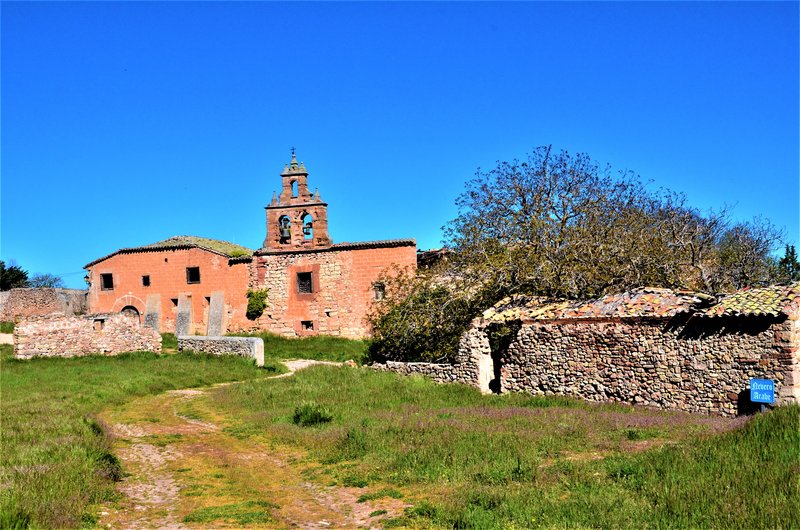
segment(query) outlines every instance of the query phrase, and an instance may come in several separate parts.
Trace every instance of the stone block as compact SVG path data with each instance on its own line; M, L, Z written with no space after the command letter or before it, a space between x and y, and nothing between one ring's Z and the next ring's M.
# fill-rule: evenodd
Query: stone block
M260 367L264 366L264 344L262 338L252 337L214 337L204 336L178 336L178 347L179 351L192 351L216 355L238 355L252 358L256 361L256 365Z
M225 312L224 291L216 291L211 293L210 301L208 323L207 335L216 337L221 336L225 330L224 327L224 314Z
M159 332L160 332L160 325L161 299L159 294L152 294L147 296L144 320L144 326L149 327Z
M178 297L178 303L176 319L176 335L181 336L190 335L193 318L192 303L192 297L182 294Z

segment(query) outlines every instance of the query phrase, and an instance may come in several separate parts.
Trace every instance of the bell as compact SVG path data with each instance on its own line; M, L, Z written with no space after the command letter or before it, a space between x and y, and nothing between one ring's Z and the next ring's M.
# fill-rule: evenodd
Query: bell
M312 227L312 223L310 222L306 222L303 228L303 234L307 236L310 235L311 235Z
M280 237L283 239L289 239L291 235L290 233L290 229L287 227L281 227L280 230Z

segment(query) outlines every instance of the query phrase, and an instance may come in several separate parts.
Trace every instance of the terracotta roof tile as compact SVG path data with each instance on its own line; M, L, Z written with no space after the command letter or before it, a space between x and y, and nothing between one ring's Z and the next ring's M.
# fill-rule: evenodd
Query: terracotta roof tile
M483 314L484 324L513 320L576 319L587 318L668 318L712 303L715 299L707 294L648 287L624 293L607 295L599 299L584 301L552 300L517 296L504 299Z

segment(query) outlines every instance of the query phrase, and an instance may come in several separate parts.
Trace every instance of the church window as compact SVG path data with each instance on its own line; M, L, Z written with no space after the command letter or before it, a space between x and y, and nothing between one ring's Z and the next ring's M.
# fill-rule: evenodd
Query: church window
M301 272L297 274L297 293L313 293L313 281L311 272Z
M375 301L380 301L384 299L385 295L385 284L382 282L374 282L373 285L373 296Z

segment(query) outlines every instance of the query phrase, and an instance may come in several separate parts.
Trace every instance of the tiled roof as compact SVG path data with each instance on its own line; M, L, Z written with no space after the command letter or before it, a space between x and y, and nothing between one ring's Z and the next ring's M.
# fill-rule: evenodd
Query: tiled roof
M89 263L83 268L87 268L118 254L122 254L153 251L182 249L187 248L198 248L212 252L230 258L249 256L253 254L253 250L230 242L195 236L175 236L164 240L147 245L137 247L123 248Z
M689 292L647 287L620 294L610 294L598 299L586 301L552 300L519 296L502 300L483 314L483 320L485 324L515 320L576 319L589 318L668 318L712 303L714 298L702 293Z
M385 248L407 246L416 246L416 242L415 239L407 238L405 239L381 240L365 242L349 242L339 243L332 245L332 249L341 250L377 248Z
M721 298L718 303L703 311L704 316L721 316L725 315L740 316L748 315L775 316L797 312L800 305L800 282L785 286L772 286L760 288L747 288Z
M412 246L416 247L416 243L415 239L395 239L391 240L383 240L363 242L347 242L334 244L328 247L294 248L290 248L286 250L281 250L261 249L255 252L258 255L265 255L322 252L350 250L356 250L376 248L389 248L407 246Z

